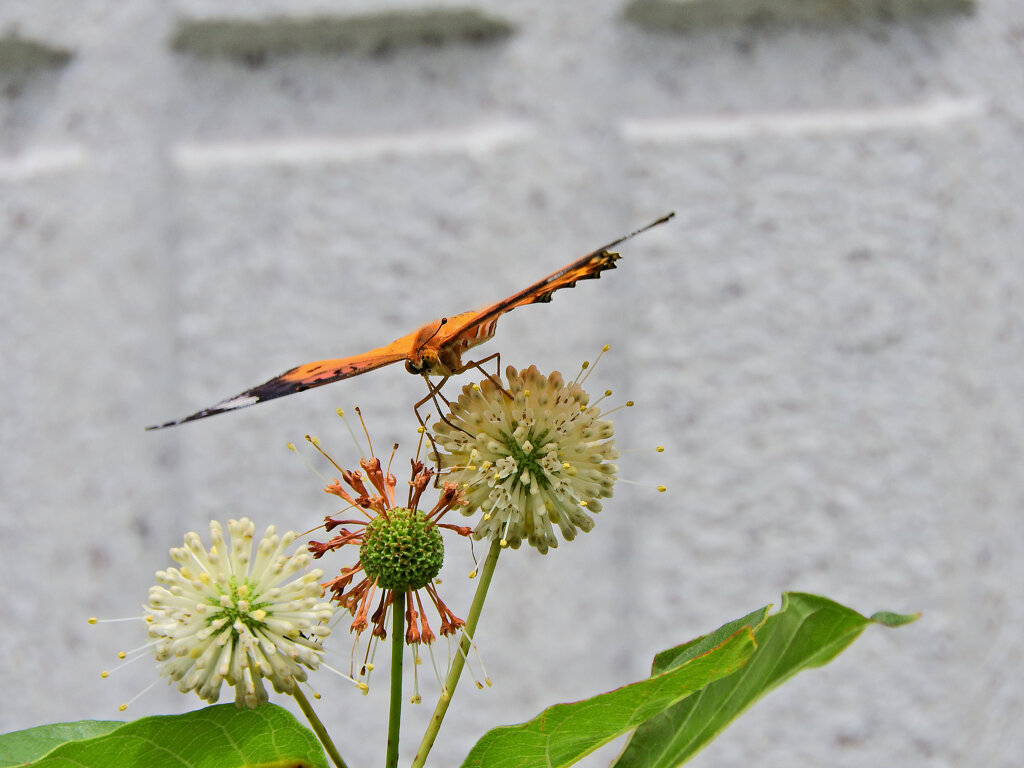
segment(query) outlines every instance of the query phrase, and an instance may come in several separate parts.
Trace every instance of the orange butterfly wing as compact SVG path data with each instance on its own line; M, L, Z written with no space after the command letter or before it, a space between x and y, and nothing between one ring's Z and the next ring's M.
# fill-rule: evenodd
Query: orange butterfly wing
M363 354L345 358L317 361L295 367L259 385L210 407L180 419L147 427L147 430L160 429L188 422L299 392L347 378L406 359L415 347L422 332L422 328L402 337L383 347L375 349Z
M562 288L575 286L579 280L600 278L601 272L615 268L620 255L609 250L621 243L647 230L670 220L676 214L670 213L657 220L593 251L534 284L493 305L476 312L467 312L450 319L430 343L440 349L447 349L459 356L462 352L491 338L494 334L497 320L505 313L517 307L535 303L549 302L554 292Z

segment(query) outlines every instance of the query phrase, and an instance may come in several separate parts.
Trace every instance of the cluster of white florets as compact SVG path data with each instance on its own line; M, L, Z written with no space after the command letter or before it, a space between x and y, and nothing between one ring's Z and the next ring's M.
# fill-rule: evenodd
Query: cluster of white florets
M297 536L292 532L278 537L273 526L267 528L252 558L254 524L246 518L228 523L228 539L217 521L210 523L211 547L207 550L196 532L187 533L184 547L171 549L171 556L180 567L156 572L157 585L150 588L146 619L157 660L163 663L161 673L171 679L183 693L194 689L200 698L212 703L218 700L222 683L234 687L236 705L254 707L268 700L263 680L268 680L277 692L292 693L307 676L306 669L317 669L322 656L321 641L330 633L327 624L334 610L329 602L322 601L321 570L312 570L291 581L286 581L309 566L313 557L304 551L289 555L284 552Z
M465 387L447 417L433 427L434 442L443 450L438 460L462 486L468 505L460 510L468 516L481 509L483 516L473 532L476 538L498 539L504 546L519 547L523 539L543 553L559 544L554 532L556 525L565 540L573 540L579 530L590 531L595 523L588 513L601 511L600 499L611 496L617 472L613 422L601 418L600 408L588 405L589 395L576 381L566 384L559 372L545 376L532 366L518 373L511 365L506 371L507 389L490 379Z

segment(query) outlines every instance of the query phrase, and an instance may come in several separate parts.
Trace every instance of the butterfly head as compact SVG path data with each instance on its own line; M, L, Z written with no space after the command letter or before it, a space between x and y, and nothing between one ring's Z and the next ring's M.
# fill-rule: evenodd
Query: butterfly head
M462 371L460 343L443 332L450 327L448 317L425 325L418 331L412 348L407 355L405 365L407 370L411 373L428 376L450 376Z
M419 354L415 354L405 361L405 366L408 373L426 375L430 373L428 364L423 355Z
M458 354L450 348L439 348L432 346L424 345L410 355L405 364L407 371L414 374L433 376L450 376L459 372L462 368Z

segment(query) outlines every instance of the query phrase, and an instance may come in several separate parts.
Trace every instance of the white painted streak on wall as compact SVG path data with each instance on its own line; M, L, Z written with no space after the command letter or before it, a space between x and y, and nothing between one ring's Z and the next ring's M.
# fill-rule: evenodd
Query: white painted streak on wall
M397 157L452 154L485 155L526 142L533 134L533 128L526 123L505 122L466 128L459 130L450 129L436 132L421 132L367 137L330 139L318 138L222 142L186 142L178 144L173 151L173 161L182 171L199 172L228 167L286 166L299 167L329 163L369 163L388 157Z
M16 183L40 177L64 173L84 167L89 159L88 153L80 146L70 144L52 147L32 149L9 157L0 157L0 182Z
M983 115L987 107L986 102L979 98L939 99L912 105L860 109L681 117L622 120L620 130L624 138L634 143L654 144L712 140L735 141L762 135L793 136L816 134L832 135L865 133L882 130L927 130L941 128L958 121L975 119Z

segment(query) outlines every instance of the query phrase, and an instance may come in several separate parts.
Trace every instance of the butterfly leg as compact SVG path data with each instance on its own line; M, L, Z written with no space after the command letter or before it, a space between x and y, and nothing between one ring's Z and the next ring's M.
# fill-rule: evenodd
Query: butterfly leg
M425 374L424 379L428 386L428 394L414 405L414 413L419 423L431 444L438 466L438 471L434 484L440 476L440 453L429 428L418 410L429 401L438 407L439 418L454 429L464 430L451 423L444 414L444 410L437 401L439 394L444 402L450 406L450 404L444 396L440 394L440 390L450 377L445 376L436 384L432 384Z
M506 398L513 399L511 394L504 386L500 378L500 352L496 352L478 361L470 361L463 367L461 372L466 370L471 367L477 369L499 389ZM496 371L494 375L483 369L483 365L491 361L496 359Z
M450 411L452 405L441 390L450 377L444 375L437 384L432 384L428 376L423 374L428 387L428 393L414 405L414 413L430 442L436 456L440 455L437 447L429 428L418 410L430 400L438 409L439 418L452 429L457 429L472 438L473 434L451 422L444 413L445 409L438 401L438 397ZM457 372L461 373L471 368L475 368L494 384L503 395L511 400L512 396L503 385L498 375L491 373L484 369L483 365L492 360L496 360L497 371L500 371L500 353L497 352L479 361L470 361ZM440 475L440 466L438 466L438 478Z

